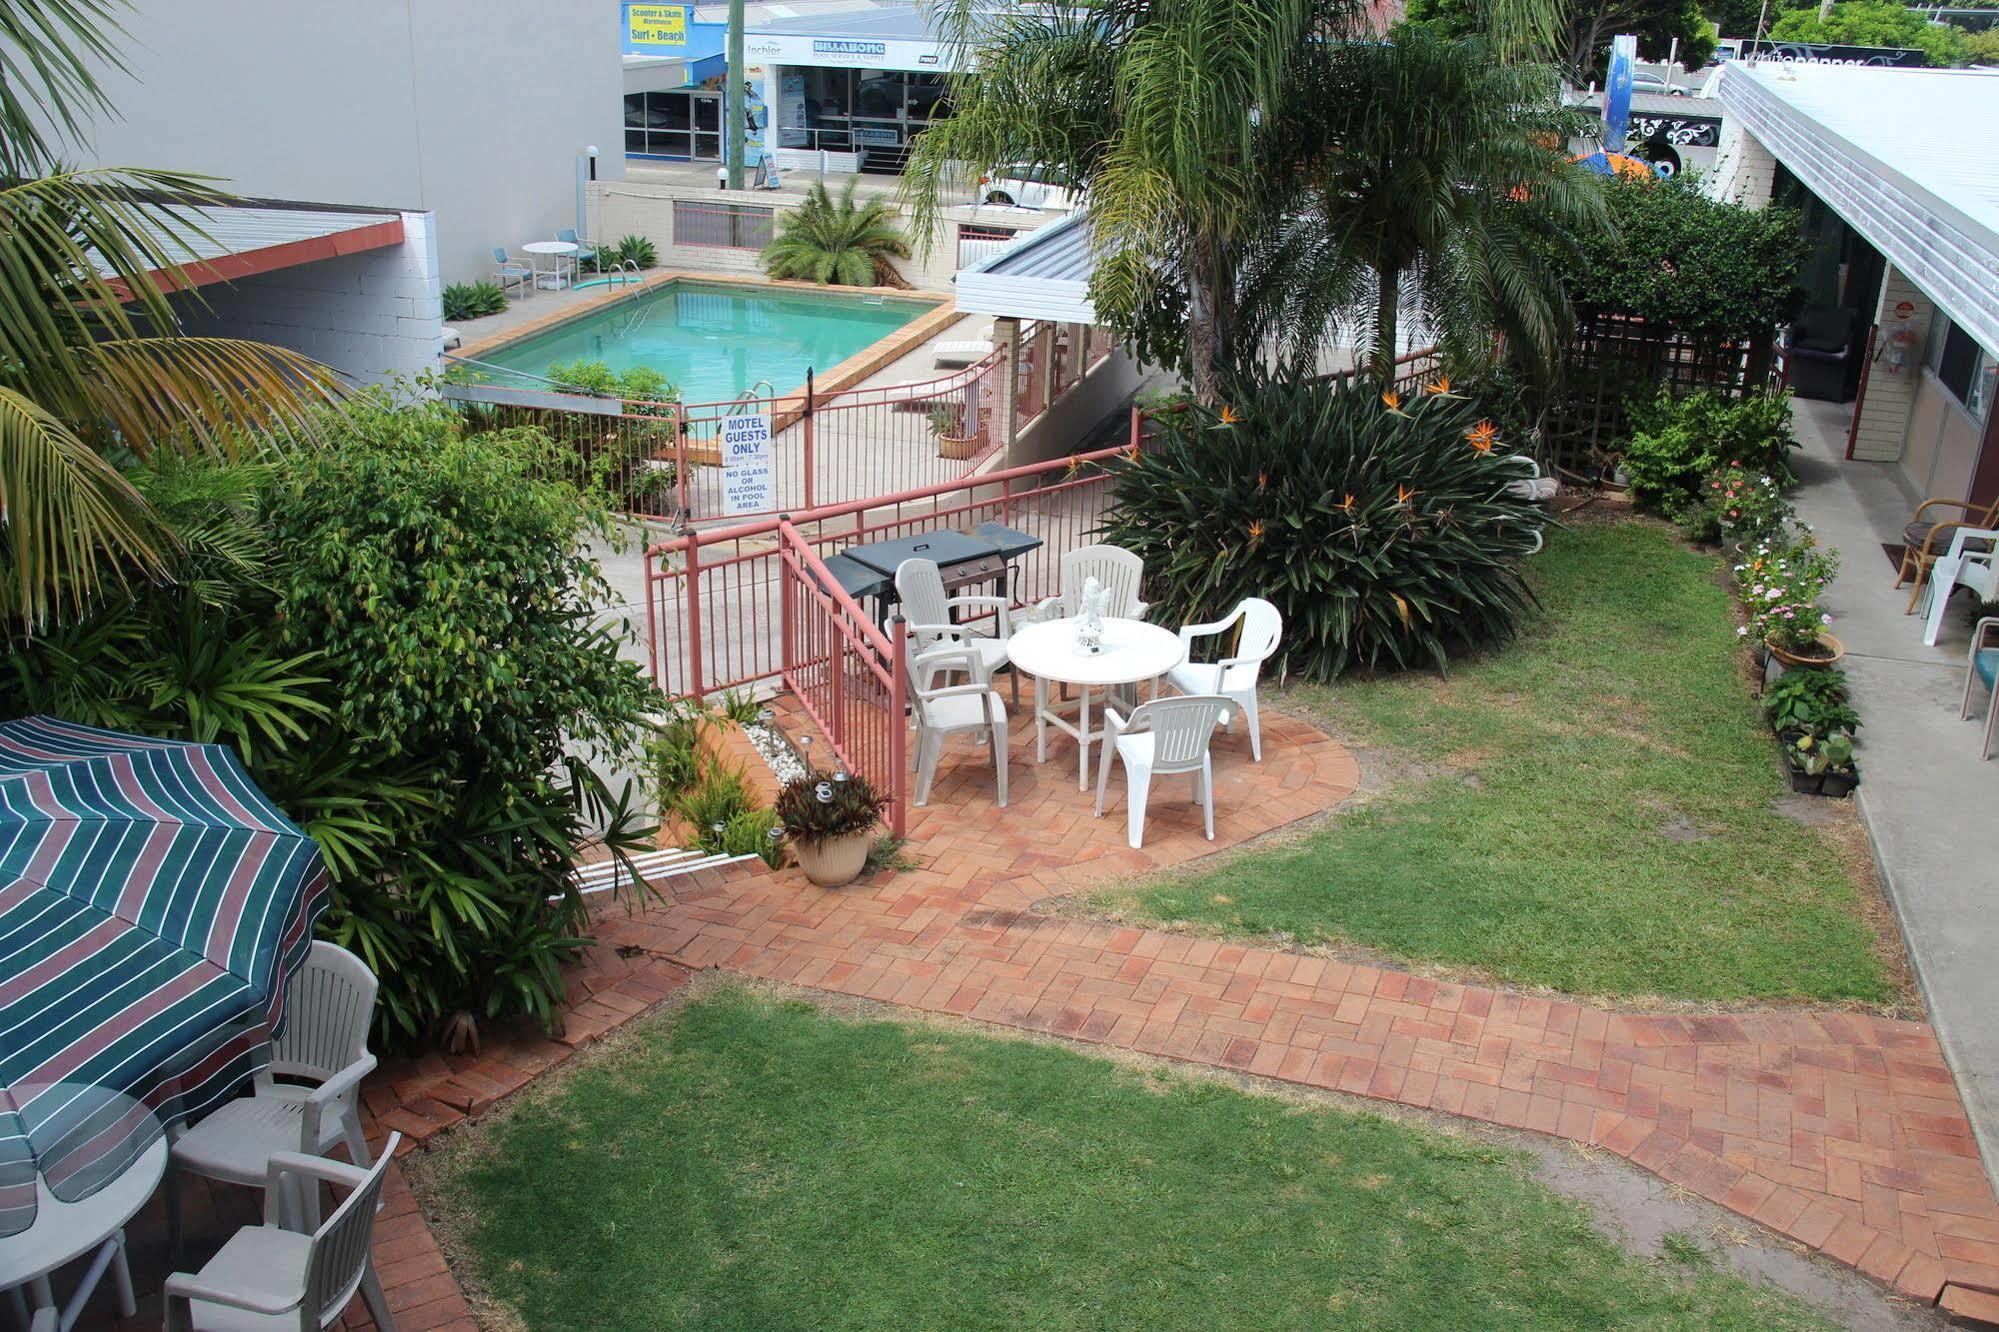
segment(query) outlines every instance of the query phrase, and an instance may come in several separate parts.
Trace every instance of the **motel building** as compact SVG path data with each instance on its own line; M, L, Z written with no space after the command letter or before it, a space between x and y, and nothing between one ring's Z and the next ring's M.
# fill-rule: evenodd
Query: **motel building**
M1797 396L1846 404L1848 460L1898 463L1910 488L1920 495L1987 503L1999 498L1999 278L1999 162L1984 144L1986 128L1999 123L1999 74L1824 64L1731 62L1718 83L1726 120L1707 188L1716 195L1750 205L1778 204L1800 210L1813 247L1803 278L1807 304L1793 332L1789 379Z

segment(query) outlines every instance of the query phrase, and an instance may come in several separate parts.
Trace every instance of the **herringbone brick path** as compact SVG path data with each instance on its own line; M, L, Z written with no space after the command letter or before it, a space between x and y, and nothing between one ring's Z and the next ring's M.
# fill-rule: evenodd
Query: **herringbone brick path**
M1155 788L1144 850L1125 846L1121 799L1098 821L1075 784L1074 749L1055 742L1047 766L1033 765L1031 732L1016 724L1011 808L995 808L990 774L969 744L948 754L930 808L912 812L911 844L924 866L837 891L812 888L796 870L685 879L640 911L602 919L598 944L575 974L568 1029L558 1041L525 1034L491 1041L483 1059L422 1058L385 1067L366 1090L376 1129L400 1128L413 1142L480 1110L597 1035L639 1014L685 982L685 968L710 967L1258 1074L1594 1143L1909 1295L1972 1317L1999 1317L1999 1211L1933 1033L1925 1024L1830 1012L1783 1011L1689 1016L1642 1015L1315 957L1036 913L1034 903L1087 881L1177 864L1336 806L1354 792L1359 770L1348 751L1301 721L1267 715L1264 764L1253 765L1240 735L1217 742L1217 842L1206 842L1180 782ZM469 1325L469 1313L419 1215L401 1210L378 1237L377 1258L405 1329Z

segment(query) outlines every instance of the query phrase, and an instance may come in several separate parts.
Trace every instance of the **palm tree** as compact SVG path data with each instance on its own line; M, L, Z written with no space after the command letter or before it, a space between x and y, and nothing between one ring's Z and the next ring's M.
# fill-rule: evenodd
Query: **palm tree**
M158 448L230 454L244 438L307 426L315 409L338 389L331 370L292 351L249 341L181 336L175 293L193 288L181 267L196 260L206 211L235 202L204 179L174 172L127 168L64 170L57 155L89 115L110 112L91 64L116 66L112 0L5 0L0 5L0 46L23 54L0 80L0 527L0 616L31 631L59 610L86 604L104 583L166 576L177 543L120 469L118 458L145 458Z
M1384 43L1345 43L1310 71L1293 124L1299 192L1268 243L1247 266L1245 298L1251 324L1302 359L1314 352L1330 326L1352 327L1370 370L1380 378L1391 374L1404 312L1413 308L1452 360L1486 360L1495 329L1527 366L1547 366L1568 318L1561 261L1581 235L1610 226L1598 181L1570 160L1564 144L1580 127L1561 103L1559 80L1551 67L1499 61L1484 37L1449 38L1412 24Z
M772 277L863 287L884 286L908 288L890 260L911 257L910 243L896 224L896 211L887 199L877 196L857 205L854 197L857 179L850 179L837 203L821 183L813 184L801 205L783 215L776 235L761 254L761 264Z
M1350 0L1103 0L1073 7L1008 6L996 13L981 0L948 0L943 11L950 38L964 51L952 86L953 113L918 138L905 184L920 236L929 237L961 164L988 173L1018 162L1054 168L1083 191L1098 258L1090 292L1099 320L1135 341L1143 354L1184 370L1197 397L1213 402L1225 377L1258 350L1242 306L1244 261L1267 245L1294 207L1299 116L1319 113L1300 94L1324 85L1322 70L1360 32L1361 8ZM1560 0L1490 0L1486 12L1509 57L1546 48Z

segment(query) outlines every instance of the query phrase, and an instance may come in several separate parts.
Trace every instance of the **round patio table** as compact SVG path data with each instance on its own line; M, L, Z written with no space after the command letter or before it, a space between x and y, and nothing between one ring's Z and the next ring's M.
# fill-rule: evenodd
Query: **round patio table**
M21 1313L23 1287L33 1308L57 1308L49 1278L56 1270L88 1254L95 1254L69 1303L59 1309L58 1326L71 1328L107 1268L112 1271L121 1316L134 1317L135 1301L125 1249L124 1225L147 1203L163 1177L169 1151L166 1137L155 1128L150 1144L115 1178L80 1201L68 1202L57 1198L38 1174L35 1185L37 1191L35 1219L27 1229L0 1239L0 1291L7 1291ZM120 1119L133 1114L153 1118L140 1103L116 1092L100 1088L56 1084L40 1095L71 1090L106 1102L101 1112Z
M1079 789L1090 789L1089 749L1092 738L1102 735L1101 727L1091 728L1090 691L1151 681L1155 697L1158 679L1183 661L1187 650L1176 632L1140 620L1105 617L1101 652L1085 652L1077 642L1075 616L1030 625L1014 630L1006 643L1011 664L1035 680L1036 760L1046 760L1046 728L1051 725L1079 741ZM1075 724L1050 706L1049 683L1077 686L1081 699Z
M536 270L536 286L542 286L544 277L549 279L546 285L555 290L567 285L568 259L576 254L580 248L577 243L555 240L524 243L521 247L522 252L538 258L532 261ZM538 257L545 255L555 257L556 261L552 267L545 272L540 268Z

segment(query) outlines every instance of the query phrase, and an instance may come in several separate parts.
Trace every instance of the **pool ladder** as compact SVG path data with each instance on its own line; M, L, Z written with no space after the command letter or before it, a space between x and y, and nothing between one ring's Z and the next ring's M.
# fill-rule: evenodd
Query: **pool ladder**
M631 308L618 330L617 336L621 338L629 336L645 321L650 311L650 304L643 300L644 288L638 267L634 261L628 260L618 267L619 280L621 284L627 281L635 284L630 296ZM627 270L631 276L626 277Z

